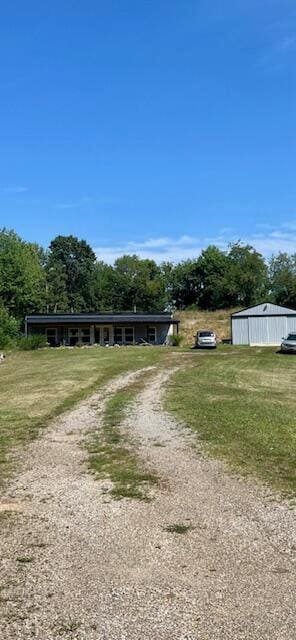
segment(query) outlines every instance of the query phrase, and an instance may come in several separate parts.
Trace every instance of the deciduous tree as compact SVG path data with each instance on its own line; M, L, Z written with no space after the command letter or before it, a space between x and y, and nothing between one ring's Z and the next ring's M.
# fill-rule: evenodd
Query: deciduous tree
M45 286L45 277L42 265L39 245L29 243L24 241L13 231L3 229L0 233L0 299L10 314L19 319L23 320L25 314L32 312L39 312L44 308L46 291Z

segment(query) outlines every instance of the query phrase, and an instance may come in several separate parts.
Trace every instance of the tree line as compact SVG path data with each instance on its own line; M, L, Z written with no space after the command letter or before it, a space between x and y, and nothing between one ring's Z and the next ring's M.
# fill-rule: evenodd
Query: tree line
M98 259L88 243L73 236L56 236L45 250L37 244L24 241L13 230L1 229L0 236L0 345L3 341L1 335L14 335L23 322L27 313L134 311L143 312L155 312L193 307L206 310L212 310L247 306L267 300L296 309L296 253L291 255L281 252L267 260L250 245L239 242L232 244L224 251L211 244L195 258L178 263L164 262L159 265L152 259L142 259L135 255L124 255L118 258L112 266Z

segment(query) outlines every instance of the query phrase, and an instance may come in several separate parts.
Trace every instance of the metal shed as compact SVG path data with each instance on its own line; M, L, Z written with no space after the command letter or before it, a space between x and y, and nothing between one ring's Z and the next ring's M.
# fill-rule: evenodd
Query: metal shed
M286 337L289 332L296 332L296 310L291 309L267 302L256 305L232 314L231 318L232 336L232 343L235 345L244 345L259 346L270 345L276 346L280 344L283 337Z

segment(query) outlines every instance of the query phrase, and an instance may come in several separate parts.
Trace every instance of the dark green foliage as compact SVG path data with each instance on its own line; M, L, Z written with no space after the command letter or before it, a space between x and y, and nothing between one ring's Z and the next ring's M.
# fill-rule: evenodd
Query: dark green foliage
M19 238L15 232L4 229L0 232L0 300L8 311L10 315L22 321L26 313L39 311L43 308L45 300L45 275L42 263L40 249L37 245L28 243Z
M276 256L273 256L269 264L270 289L272 293L272 299L278 304L296 309L296 253L289 255L286 253L280 253Z
M170 346L173 346L177 347L181 346L182 342L184 339L182 335L180 334L174 334L169 337L169 342Z
M80 240L73 236L58 236L50 243L46 265L46 269L48 288L48 304L51 311L68 311L85 312L94 310L95 304L94 288L95 282L95 266L96 258L95 254L89 245L84 240Z
M33 559L31 556L19 556L15 559L20 563L24 563L22 564L30 563L34 560Z
M199 284L198 293L198 306L202 309L212 309L224 308L227 297L225 289L225 281L229 266L229 259L228 255L217 247L210 245L207 249L203 251L197 261L197 271Z
M138 311L151 312L164 310L165 302L165 292L164 283L161 277L161 270L153 260L141 259L135 255L124 255L116 260L113 271L113 281L115 289L113 291L113 307L114 311L131 310L135 309Z
M0 347L1 349L9 347L14 345L19 335L19 322L12 316L10 316L8 311L0 301Z
M102 312L116 309L118 292L115 281L114 268L110 265L108 265L102 261L98 261L95 266L94 285L95 304L96 310Z
M168 300L179 309L185 308L192 305L197 305L199 298L200 287L198 269L198 260L188 260L174 266L168 263L164 265L163 272L163 276L165 280Z
M229 263L226 275L225 292L228 302L230 306L241 306L246 307L258 303L266 298L268 291L268 278L267 267L262 255L249 245L243 245L239 243L231 244L228 256Z
M173 523L175 524L167 525L164 528L163 526L164 530L170 533L182 534L186 534L189 531L193 529L192 525L187 525L179 523Z
M29 351L47 347L48 346L44 335L40 335L36 334L31 336L21 338L18 343L19 348L24 351Z
M253 247L237 243L230 246L229 250L225 252L212 245L205 249L196 260L188 260L175 266L165 265L164 277L166 278L167 288L170 297L178 309L190 307L196 305L199 309L212 310L242 306L248 306L261 301L267 293L267 268L263 257Z

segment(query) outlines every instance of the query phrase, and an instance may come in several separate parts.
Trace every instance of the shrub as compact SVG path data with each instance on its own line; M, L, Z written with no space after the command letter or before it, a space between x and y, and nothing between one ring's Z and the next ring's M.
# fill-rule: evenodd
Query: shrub
M6 348L14 345L19 335L19 322L12 316L10 316L4 305L0 303L0 348Z
M180 334L174 334L169 337L169 345L179 347L181 344L183 340L183 336Z
M45 337L46 336L37 334L30 336L21 338L18 343L21 350L34 350L46 347L47 346L47 342Z

